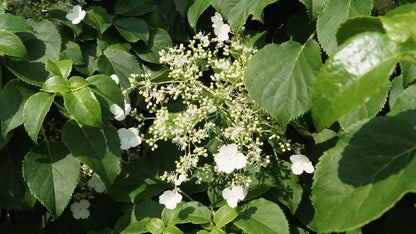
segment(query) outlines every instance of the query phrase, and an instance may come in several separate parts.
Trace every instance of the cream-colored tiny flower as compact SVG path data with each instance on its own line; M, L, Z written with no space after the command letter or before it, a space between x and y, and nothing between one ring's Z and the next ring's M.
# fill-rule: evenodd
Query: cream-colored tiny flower
M88 209L90 206L90 202L87 200L83 199L78 202L75 202L71 205L70 210L72 211L74 219L87 219L90 215L90 213Z
M247 189L246 189L241 186L231 186L226 188L222 191L222 195L224 199L225 199L227 203L231 208L235 208L237 205L238 201L243 201L247 194Z
M77 24L81 22L84 18L86 14L86 11L84 10L82 10L81 6L77 5L75 5L72 10L72 11L65 15L67 19L72 21L72 24Z
M293 173L296 175L299 175L303 173L304 170L307 173L312 173L314 172L314 168L311 161L306 156L302 155L291 155L290 158L290 160L292 164L291 168Z
M114 116L114 117L117 121L121 121L125 119L128 114L130 113L131 109L131 105L130 105L128 97L127 96L124 100L124 104L125 108L124 110L119 106L116 104L112 104L110 107L110 111Z
M176 186L178 186L182 184L182 182L184 182L186 178L187 177L183 174L180 174L178 177L178 179L174 181Z
M234 144L220 146L219 153L217 153L214 157L214 159L218 166L219 171L224 172L228 174L232 172L236 169L241 169L245 167L247 163L247 160L245 155L239 152L238 151L237 145L233 143Z
M165 190L163 194L159 196L159 203L165 205L166 208L169 209L175 209L177 204L181 202L182 198L182 195L177 192L173 192L172 190Z
M123 150L126 150L132 147L135 147L141 144L142 141L137 129L133 127L132 127L128 129L124 128L118 129L118 133L120 140L121 146L119 147Z
M114 80L117 85L119 84L119 78L116 74L112 74L110 77Z
M87 184L89 187L94 188L97 193L101 193L105 191L105 186L104 184L96 173L94 173L92 178L87 182Z

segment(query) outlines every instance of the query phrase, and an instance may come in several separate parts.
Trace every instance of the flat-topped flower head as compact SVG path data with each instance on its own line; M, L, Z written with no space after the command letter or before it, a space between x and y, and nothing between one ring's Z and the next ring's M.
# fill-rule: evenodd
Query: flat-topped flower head
M290 160L292 164L291 168L293 173L296 175L299 175L303 173L304 170L307 173L312 173L314 172L314 168L311 161L306 156L302 155L291 155L290 158Z
M81 22L84 18L86 14L85 10L82 10L81 6L77 5L75 5L72 10L72 11L67 14L66 13L66 18L71 21L72 21L72 24L77 24Z
M217 153L214 157L214 159L218 166L219 171L224 172L228 174L232 172L236 169L241 169L245 167L247 163L247 160L245 155L239 152L238 151L237 145L233 143L234 144L220 146L219 153Z
M135 147L141 144L142 141L138 131L136 128L132 127L128 129L124 128L118 129L118 133L120 140L121 146L119 147L123 150L126 150L132 147Z
M238 201L243 201L247 194L247 189L246 189L241 186L231 186L226 188L222 191L222 195L224 199L225 199L227 203L231 208L235 208L237 205Z
M105 186L104 184L96 173L94 173L92 178L87 182L87 184L89 187L94 188L97 193L101 193L105 191Z
M165 205L166 208L169 209L175 209L177 204L181 202L182 198L182 195L177 192L173 192L172 190L165 190L163 194L159 196L159 203Z
M78 202L75 202L71 205L70 210L72 211L74 219L87 219L90 215L90 213L88 209L90 206L90 202L87 200L83 199Z
M131 106L127 97L124 100L124 104L125 108L124 110L119 106L116 104L112 104L110 107L110 111L114 116L114 117L117 121L121 121L125 119L128 114L129 114L131 110Z

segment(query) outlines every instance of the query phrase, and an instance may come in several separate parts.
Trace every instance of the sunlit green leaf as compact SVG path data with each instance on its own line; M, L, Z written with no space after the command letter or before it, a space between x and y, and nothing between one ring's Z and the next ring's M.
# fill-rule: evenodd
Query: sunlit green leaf
M34 142L37 142L38 135L43 123L44 119L50 108L54 99L54 96L55 95L43 92L39 92L31 96L25 103L23 112L24 126L30 137Z

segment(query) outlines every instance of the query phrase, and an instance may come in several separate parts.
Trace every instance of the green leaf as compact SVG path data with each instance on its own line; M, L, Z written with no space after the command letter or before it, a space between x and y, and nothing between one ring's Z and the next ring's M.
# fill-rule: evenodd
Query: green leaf
M110 76L104 75L93 75L95 76L88 77L86 80L92 85L91 87L94 92L108 100L110 103L114 103L121 107L124 107L124 97L121 91L121 90L116 83L112 80Z
M238 215L236 208L232 208L228 205L223 205L215 214L213 220L216 226L220 227L220 228L224 226L234 220Z
M133 47L134 50L141 59L147 62L156 63L156 64L160 64L159 60L160 56L159 56L158 52L162 50L172 46L172 41L169 35L165 30L157 28L152 28L150 32L150 37L148 42L147 45L143 42L139 43L136 47Z
M386 36L375 32L369 32L360 34L350 39L339 48L333 57L329 58L326 62L316 80L313 90L312 99L312 116L316 127L318 131L330 125L344 115L349 113L366 102L379 93L381 88L384 87L388 79L396 64L398 55L396 44Z
M61 37L58 31L55 27L54 24L46 20L41 21L28 21L33 28L34 33L25 33L19 34L27 50L30 61L18 60L9 58L5 60L7 68L20 79L27 83L41 87L48 78L50 74L45 69L45 64L47 59L55 62L58 61L61 45Z
M398 95L396 101L395 101L393 106L389 107L391 108L389 115L396 115L401 112L409 110L415 110L416 108L416 85L412 85L406 89Z
M69 114L78 122L82 124L94 127L102 127L103 125L101 118L101 110L100 105L89 87L84 87L80 89L72 92L64 93L63 94L64 101L64 105Z
M15 15L7 13L2 13L4 14L0 14L0 29L6 30L8 31L23 32L27 32L32 30L32 26L27 22L27 20L20 16Z
M147 221L151 218L160 218L161 213L164 207L159 203L149 199L150 200L145 200L138 203L133 206L129 211L124 213L126 214L121 218L117 222L114 229L116 231L123 229L121 233L125 234L129 234L146 233L147 231L146 227ZM126 225L124 229L118 225ZM124 224L122 222L127 222Z
M285 216L283 212L278 205L262 198L259 199L254 200L242 206L242 211L237 219L232 223L237 226L237 227L250 234L261 233L277 233L282 234L286 233L289 234L289 230L288 223Z
M303 114L308 111L311 105L311 99L312 87L315 81L315 75L318 73L321 66L320 52L320 48L314 40L309 40L304 46L291 40L280 45L267 45L253 56L249 63L244 75L247 88L249 93L254 100L260 104L262 108L273 115L284 129L289 121Z
M86 15L85 22L86 23L99 31L101 35L105 31L112 25L113 17L107 12L105 8L98 6L93 6L95 7L91 7L86 11Z
M23 112L24 126L30 137L33 141L37 143L38 135L43 123L44 119L50 108L54 99L55 95L43 92L39 92L31 96L25 103Z
M127 52L110 48L107 48L104 52L105 56L107 57L120 80L120 86L124 88L126 88L130 87L130 84L128 80L131 74L142 74L143 70L134 56Z
M153 10L153 6L150 0L143 0L139 1L135 0L117 0L114 7L114 13L119 15L130 16L140 16L150 12Z
M84 44L80 45L82 53L83 53L83 60L85 65L79 65L75 67L82 75L86 76L90 76L95 73L96 70L97 72L97 67L98 57L102 55L102 51L99 49L95 43L86 43L88 44Z
M398 14L388 17L379 17L387 34L392 40L398 43L404 43L410 41L414 44L416 43L416 25L412 22L416 21L416 12L412 12L404 14Z
M182 205L180 210L178 214L175 218L173 222L176 223L189 223L198 224L209 223L211 214L208 208L202 204L196 201L191 201L193 202L188 202Z
M73 156L90 167L93 171L99 175L101 179L108 189L116 178L120 171L120 160L121 154L119 137L117 132L114 127L107 126L102 129L99 129L86 126L81 127L73 121L68 121L63 128L62 137L65 144L68 148Z
M70 155L65 146L60 142L44 142L37 146L36 146L29 151L23 163L23 174L26 181L31 192L51 213L55 220L62 213L70 200L73 192L79 181L80 169L80 163L71 155Z
M146 225L147 230L153 234L159 234L163 232L165 228L165 226L164 222L160 219L156 218L153 218L149 220Z
M142 19L137 17L124 17L115 21L115 24L114 22L116 28L119 32L127 41L132 42L136 42L140 40L142 40L146 43L148 42L149 38L149 28L145 20Z
M164 229L163 233L166 234L183 234L183 233L180 229L175 226L171 225L169 225Z
M317 22L317 28L318 38L322 48L324 49L327 54L331 56L335 51L337 47L336 34L339 27L346 19L351 17L363 15L369 15L371 11L372 7L372 0L328 0L328 1L323 10L319 16Z
M321 12L328 0L300 0L305 6L308 10L308 14L310 19L313 20L317 18Z
M61 77L66 80L69 76L71 72L72 68L72 60L62 60L55 63L51 61L48 59L46 62L45 69L53 74L53 75Z
M393 206L406 192L416 192L416 176L415 172L416 164L416 111L408 111L392 117L376 117L362 125L355 125L348 131L341 135L339 140L335 147L324 153L316 167L312 189L312 201L314 205L318 222L318 233L334 232L340 232L356 228L376 219Z
M0 95L0 115L2 130L2 135L6 138L7 133L13 129L23 124L23 113L24 105L26 101L33 93L33 91L27 88L21 81L17 80L11 80L4 86Z
M71 91L67 80L60 76L53 76L46 80L41 89L41 91L49 92L54 93L63 93Z
M376 96L373 97L363 105L359 107L350 113L340 118L339 122L342 128L346 129L347 128L357 122L374 117L384 106L385 105L388 94L388 92L390 88L390 82L389 82L385 84L385 85L379 92Z
M181 209L182 205L186 204L185 203L183 200L182 202L178 203L176 207L173 209L168 209L165 207L162 212L161 217L164 223L167 225L171 224L173 225L177 222L175 222Z
M339 46L340 45L342 44L350 38L360 33L367 32L379 32L384 34L386 32L385 31L381 22L379 18L375 17L365 16L356 16L358 17L353 17L348 19L343 23L340 25L338 30L336 34L336 38Z
M74 65L83 65L85 64L80 46L78 44L71 41L68 41L65 45L65 49L61 52L59 57L61 61L62 60L68 59L72 60Z
M251 15L253 20L257 20L263 22L262 15L263 17L263 9L268 5L276 1L277 0L259 0L255 1L245 0L210 0L213 7L221 13L223 17L227 20L230 26L234 32L238 32L240 28L244 25L248 17Z
M194 2L192 4L189 8L187 13L187 17L189 24L196 33L196 26L199 18L202 14L210 5L210 1L204 0L194 0Z
M162 170L154 160L147 160L143 157L139 157L139 159L133 160L128 164L123 166L119 176L116 179L113 184L108 193L112 196L115 200L125 202L135 202L139 201L144 198L150 198L160 194L167 187L160 180L159 176L164 173L159 174L159 170Z
M22 58L28 58L28 55L25 47L23 43L20 38L13 33L12 32L0 30L0 54L5 55L7 55Z
M408 86L416 80L416 65L408 62L402 61L400 63L401 71L402 76L403 74L403 88L407 87Z
M69 86L70 84L71 91L76 91L80 89L89 85L91 84L88 81L82 77L78 76L73 76L69 81Z

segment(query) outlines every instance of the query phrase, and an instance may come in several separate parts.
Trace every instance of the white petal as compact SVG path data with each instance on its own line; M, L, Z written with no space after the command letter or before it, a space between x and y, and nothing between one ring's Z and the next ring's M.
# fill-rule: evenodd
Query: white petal
M86 209L90 207L90 202L87 200L83 199L79 201L79 204L81 208Z
M243 187L239 186L234 186L233 188L234 196L240 200L243 200L245 197L245 192Z
M232 196L233 198L233 194L231 189L229 188L231 187L229 187L225 188L222 192L222 195L225 200L227 200L231 198Z
M72 212L77 212L79 209L79 203L77 202L73 202L75 203L71 204L70 209Z
M228 174L234 171L234 165L233 161L227 160L223 160L219 159L221 160L216 161L219 169L219 171L224 172Z
M79 15L80 14L82 10L81 6L77 5L75 5L72 10L72 11L75 15Z
M131 133L130 132L130 131L125 128L122 128L118 129L118 134L120 139L127 139L129 138Z
M181 202L182 198L182 195L176 192L175 193L173 201L176 203L177 203Z
M234 167L237 169L241 169L245 167L247 163L247 160L243 153L239 153L235 156L234 161Z
M226 200L227 204L232 208L235 208L237 206L238 200L239 199L234 198Z
M131 148L129 141L126 139L121 139L120 142L120 148L123 150L129 150L127 149Z
M124 114L124 112L122 108L116 104L114 104L110 105L110 109L109 107L111 113L117 116L117 115Z
M303 170L303 168L302 164L298 163L293 163L291 167L293 174L298 175L302 174Z
M80 219L81 215L80 217L80 212L78 211L74 212L73 210L72 214L73 212L73 217L76 219Z
M78 216L79 214L79 217L83 219L87 219L90 215L90 212L86 209L82 209L84 210L79 211Z
M177 203L170 201L166 203L165 202L165 207L168 209L175 209L177 204Z
M116 74L112 74L110 77L114 80L117 85L119 84L119 78Z
M71 21L75 19L77 17L74 13L70 12L71 13L66 14L66 18Z
M308 164L304 164L303 167L304 171L307 173L312 173L314 172L314 168L312 164L313 163L306 163Z
M97 183L95 187L95 191L98 193L103 193L105 191L105 187L104 183L100 181L100 182Z

